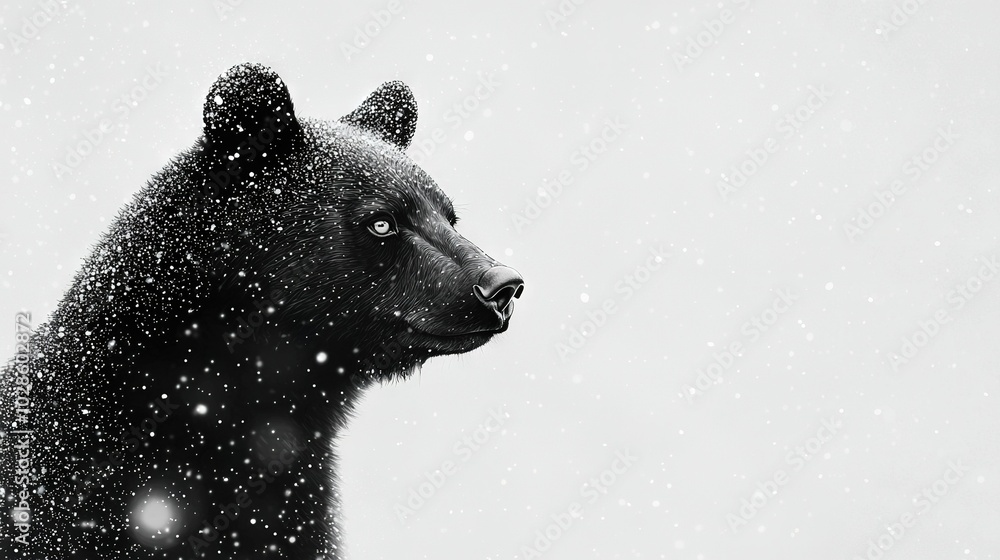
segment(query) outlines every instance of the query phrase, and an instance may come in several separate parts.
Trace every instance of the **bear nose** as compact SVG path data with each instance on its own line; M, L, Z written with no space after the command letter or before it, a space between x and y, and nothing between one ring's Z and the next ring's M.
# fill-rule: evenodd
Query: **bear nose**
M514 298L519 298L523 290L524 285L522 277L516 270L505 266L494 266L483 273L478 282L473 288L474 294L482 303L499 311L503 312Z

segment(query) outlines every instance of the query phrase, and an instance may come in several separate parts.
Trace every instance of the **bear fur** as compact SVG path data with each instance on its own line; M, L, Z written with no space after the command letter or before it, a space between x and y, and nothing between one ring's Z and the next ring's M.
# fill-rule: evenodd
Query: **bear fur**
M340 558L334 440L362 391L375 382L404 378L430 357L475 350L508 327L514 299L524 287L519 276L456 233L454 206L432 179L403 153L415 132L417 108L409 89L400 82L386 83L338 122L298 118L284 82L270 69L253 63L231 68L212 86L204 102L204 137L158 172L124 209L84 263L57 309L18 351L28 358L10 363L0 375L0 490L6 508L0 531L0 557L40 559Z

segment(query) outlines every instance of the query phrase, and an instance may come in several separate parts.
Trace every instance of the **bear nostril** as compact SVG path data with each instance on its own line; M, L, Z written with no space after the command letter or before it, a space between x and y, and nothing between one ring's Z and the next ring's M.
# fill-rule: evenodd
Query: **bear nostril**
M504 266L495 266L484 272L479 281L473 288L473 292L482 303L501 312L506 309L512 299L519 298L524 289L523 280L517 270Z
M516 289L512 287L506 287L497 292L497 293L492 299L496 304L497 308L502 311L506 309L512 299Z

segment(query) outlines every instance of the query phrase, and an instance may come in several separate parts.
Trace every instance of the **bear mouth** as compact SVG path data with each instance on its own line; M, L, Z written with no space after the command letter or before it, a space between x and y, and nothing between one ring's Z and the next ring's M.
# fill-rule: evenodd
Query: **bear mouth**
M484 337L488 338L504 332L508 329L513 312L513 305L509 305L504 309L496 312L495 318L499 321L499 325L490 327L486 326L462 332L435 332L436 329L417 326L418 321L422 321L422 318L412 315L408 316L404 322L406 328L422 336L447 340L464 339L476 337ZM429 321L432 325L435 322Z
M484 345L495 335L506 331L509 322L505 321L502 327L498 329L485 329L456 333L438 333L417 327L411 322L406 323L406 331L412 346L422 348L434 353L446 354L467 352Z
M403 319L404 336L410 339L410 344L414 347L426 349L432 353L444 354L468 352L485 344L494 336L503 333L508 329L513 312L513 305L508 305L502 309L494 311L494 321L486 321L487 324L469 325L467 330L457 331L448 328L447 321L432 317L427 317L415 312L409 314Z
M484 329L455 333L439 333L417 327L413 323L407 322L407 331L422 337L433 339L439 339L445 341L454 341L478 338L489 338L496 334L506 331L509 323L505 321L502 327L498 329Z

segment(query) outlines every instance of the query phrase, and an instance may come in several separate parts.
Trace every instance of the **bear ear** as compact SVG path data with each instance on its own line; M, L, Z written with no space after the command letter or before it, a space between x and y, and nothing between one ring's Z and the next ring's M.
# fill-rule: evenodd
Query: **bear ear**
M279 76L268 67L255 63L244 63L231 68L214 83L207 96L204 106L204 133L206 141L210 148L226 153L231 152L245 142L255 142L257 146L264 145L272 146L272 151L280 151L282 147L299 137L302 129L295 117L292 102L287 88Z
M416 129L417 111L416 102L409 88L400 81L386 82L377 89L355 110L340 119L343 122L351 124L373 133L385 141L404 149L408 147Z

